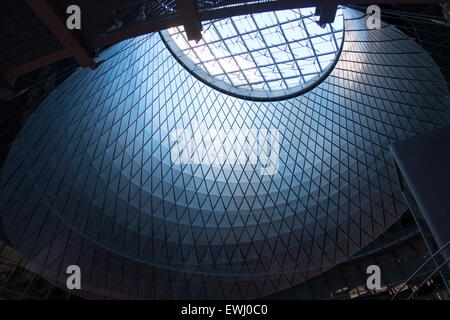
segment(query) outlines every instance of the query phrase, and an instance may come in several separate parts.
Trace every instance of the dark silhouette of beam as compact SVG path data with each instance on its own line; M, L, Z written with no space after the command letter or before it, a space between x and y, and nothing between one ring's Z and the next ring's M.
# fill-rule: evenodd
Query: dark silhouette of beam
M243 0L241 4L237 0L235 6L226 7L213 10L208 10L199 12L198 14L201 21L206 21L216 19L221 19L241 15L266 12L279 10L311 7L315 7L317 3L317 0L280 0L276 1L247 4Z
M338 7L338 0L318 0L316 6L316 10L315 15L320 16L319 21L319 25L323 27L324 26L329 23L333 23L335 19L336 14Z
M66 27L66 24L61 19L57 9L50 4L48 0L25 0L30 7L47 27L54 35L68 52L74 57L81 67L88 67L95 68L95 62L92 58L86 47L76 35Z
M52 64L71 57L73 55L66 50L61 50L33 60L7 71L0 75L1 78L7 80L15 78L48 65Z
M91 41L92 48L101 48L107 46L129 39L137 37L143 35L177 26L181 25L181 20L180 16L176 15L171 17L149 22L144 23L137 25L131 26L120 30L114 31L104 36L95 39Z
M321 23L334 20L335 9L340 5L400 4L439 3L443 0L282 0L256 3L247 1L234 1L233 6L215 8L197 11L193 0L176 0L177 12L170 16L127 26L90 40L89 47L93 49L102 48L132 38L177 26L184 25L190 39L197 40L201 38L201 22L214 19L218 19L241 15L287 9L291 9L307 7L316 7L316 13L321 16ZM87 45L83 45L75 33L68 30L55 9L49 4L49 0L25 0L64 46L65 50L58 51L16 67L0 75L5 79L10 79L47 65L73 56L81 66L95 67L95 63L86 49ZM84 8L85 12L90 8Z
M201 33L202 29L201 21L199 19L197 15L197 11L195 5L194 0L176 0L176 5L177 11L181 18L188 40L194 40L199 41L202 37Z
M195 13L191 10L196 8L191 0L177 0L178 14L168 17L142 23L138 25L131 25L98 38L91 41L93 48L99 48L103 46L110 45L124 40L176 26L184 25L189 39L199 40L201 36L201 22L216 19L221 19L235 16L279 10L309 7L318 7L323 10L324 16L320 21L333 21L335 14L338 5L365 5L378 4L437 3L443 2L440 0L282 0L267 2L253 3L249 4L248 1L236 1L234 6L216 8L212 10L203 10ZM189 23L192 25L187 25L186 20L190 18L194 19ZM188 11L183 6L190 7ZM190 15L186 14L190 11Z
M200 21L205 21L209 20L226 18L234 16L280 10L289 9L293 9L311 7L316 7L316 11L317 15L320 15L317 10L321 3L328 6L328 3L336 3L336 6L341 5L361 5L384 4L408 4L441 3L443 0L362 0L280 0L276 1L246 4L246 1L236 1L236 4L233 6L198 12L198 14Z

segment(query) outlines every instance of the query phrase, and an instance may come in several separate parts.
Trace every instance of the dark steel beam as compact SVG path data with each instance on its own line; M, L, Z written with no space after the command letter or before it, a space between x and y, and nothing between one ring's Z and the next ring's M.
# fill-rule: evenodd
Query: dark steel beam
M74 57L81 67L88 67L95 68L95 62L86 48L87 46L82 44L82 42L75 33L69 30L61 19L58 13L58 9L51 5L50 5L48 0L25 0L30 7L47 27L54 35L68 52Z
M143 35L177 26L181 25L181 18L177 15L171 17L154 21L132 26L119 30L111 32L104 36L98 38L91 41L93 48L101 48L107 46L129 39L137 37Z
M444 1L442 0L427 0L429 1L423 0L339 0L338 3L342 5L369 5L390 4L421 4L436 3L440 3Z
M31 71L73 56L82 66L95 66L95 63L81 43L76 37L76 35L68 30L57 14L48 3L49 0L26 0L27 2L40 17L43 21L61 42L66 49L52 53L44 57L39 58L19 66L0 75L5 79L11 79L19 76ZM306 7L320 7L331 1L329 0L281 0L268 2L252 3L236 1L234 6L220 8L196 12L191 11L194 7L192 0L177 0L177 6L180 2L178 9L188 5L182 3L188 2L190 7L191 13L196 19L197 27L200 22L214 19L218 19L247 14L286 9L292 9ZM109 33L96 39L91 40L92 49L102 48L122 41L128 39L155 32L184 24L184 20L188 11L181 9L181 14L175 14L172 16L160 19L126 27ZM394 4L440 3L443 0L332 0L332 2L342 5L349 5ZM199 29L192 32L198 36ZM188 27L186 30L196 30ZM330 12L327 17L331 17ZM319 9L316 13L320 13Z
M315 7L317 3L317 0L280 0L278 1L266 2L247 4L243 2L234 6L221 8L213 10L204 11L200 11L198 14L201 21L206 21L216 19L221 19L235 16L279 10L300 8L311 7Z
M318 3L316 6L316 15L320 15L319 21L319 25L323 27L324 26L328 23L333 23L335 19L336 14L338 7L338 0L326 0L328 1L320 0L322 1L318 1Z
M320 2L326 3L331 0L280 0L278 1L255 3L249 4L243 1L240 5L237 0L235 6L219 8L212 10L199 11L197 14L199 21L206 21L214 19L220 19L234 16L271 11L287 9L291 9L307 7L314 7ZM98 38L91 41L93 48L99 48L123 41L131 38L181 25L183 24L183 17L180 14L165 18L127 27L116 31L111 32L104 36ZM404 3L439 3L443 0L336 0L337 4L347 5L350 4L363 4ZM177 0L181 2L186 0Z
M30 72L46 66L60 61L71 57L73 55L66 50L61 50L50 54L33 60L7 71L0 75L1 78L5 80L10 80Z
M432 3L441 3L443 0L366 0L280 0L276 1L246 4L243 0L241 4L237 2L234 6L221 8L207 11L200 11L198 15L201 21L226 18L234 16L279 10L312 7L316 7L321 3L327 5L328 2L335 2L339 5L361 5L384 4L409 4Z
M198 17L197 12L195 5L194 0L176 0L176 7L178 13L181 17L188 40L194 40L199 41L202 37L201 30L202 32L202 26L201 22Z

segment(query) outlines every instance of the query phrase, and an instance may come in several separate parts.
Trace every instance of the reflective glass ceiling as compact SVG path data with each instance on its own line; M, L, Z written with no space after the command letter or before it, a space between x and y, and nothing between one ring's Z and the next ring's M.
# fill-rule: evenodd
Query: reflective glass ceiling
M385 232L407 209L403 203L389 147L394 142L450 124L450 97L445 79L431 56L412 39L393 26L367 31L365 16L358 11L346 8L346 40L341 58L329 76L309 92L292 99L266 102L239 99L215 90L201 82L176 61L158 34L150 34L119 43L101 52L96 61L103 61L96 70L79 68L48 95L28 119L14 140L0 175L0 217L8 242L21 256L29 269L62 288L66 288L65 271L68 265L79 265L82 271L82 290L74 290L76 295L118 299L255 299L286 289L316 276L354 255ZM171 135L180 129L194 132L193 149L203 151L205 146L212 146L211 133L235 130L256 132L278 129L279 152L278 171L273 175L261 174L261 156L256 166L251 158L229 164L178 162L171 156L180 144ZM205 127L210 128L209 135L200 134L199 144L194 133Z
M317 24L318 18L314 14L315 8L303 8L246 15L204 22L202 41L188 41L183 26L171 28L161 32L162 36L170 50L187 69L207 84L229 94L245 98L264 100L283 99L306 91L328 74L337 58L343 41L343 33L344 25L342 9L338 10L335 22L322 28Z

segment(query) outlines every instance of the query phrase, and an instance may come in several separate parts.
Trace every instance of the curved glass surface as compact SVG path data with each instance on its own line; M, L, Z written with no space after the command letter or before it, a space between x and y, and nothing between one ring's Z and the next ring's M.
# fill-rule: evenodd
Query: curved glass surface
M338 9L335 22L322 28L318 24L318 17L314 16L315 8L303 8L246 15L204 22L201 41L189 41L182 26L169 29L161 32L163 39L176 58L192 73L207 84L226 93L243 98L262 100L285 99L302 93L316 85L330 72L336 61L342 45L344 24L342 9Z
M261 102L236 98L205 85L179 64L156 33L119 43L102 52L99 59L105 61L96 70L79 69L54 90L32 114L16 138L1 173L0 198L0 216L9 242L31 269L66 289L66 269L70 265L81 266L83 289L73 293L122 298L185 298L233 299L261 297L305 281L352 256L380 235L405 212L389 148L391 143L450 123L449 95L446 83L434 61L419 45L392 26L368 32L362 13L348 9L346 41L339 61L329 76L316 87L303 95L286 100ZM220 151L220 144L228 151L230 139L238 143L234 153Z

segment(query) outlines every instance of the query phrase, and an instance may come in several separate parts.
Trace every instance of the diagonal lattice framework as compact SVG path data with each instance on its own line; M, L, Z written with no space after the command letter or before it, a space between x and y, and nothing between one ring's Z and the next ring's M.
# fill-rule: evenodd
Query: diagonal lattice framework
M65 267L76 263L83 269L83 294L90 296L157 298L248 298L264 296L302 282L341 262L368 244L390 226L404 211L388 147L390 143L450 123L448 89L437 66L416 42L389 25L374 31L365 31L365 21L358 12L346 9L346 39L341 57L330 76L312 90L297 98L268 102L242 100L219 92L203 84L182 67L167 49L157 33L125 42L106 50L100 58L106 60L96 71L79 70L58 87L33 114L15 141L2 172L0 197L2 222L10 244L27 260L29 268L64 288L66 282ZM169 135L177 128L192 128L195 122L210 128L275 129L279 131L280 161L278 174L263 177L255 165L237 162L231 165L174 164L170 155L175 145Z

